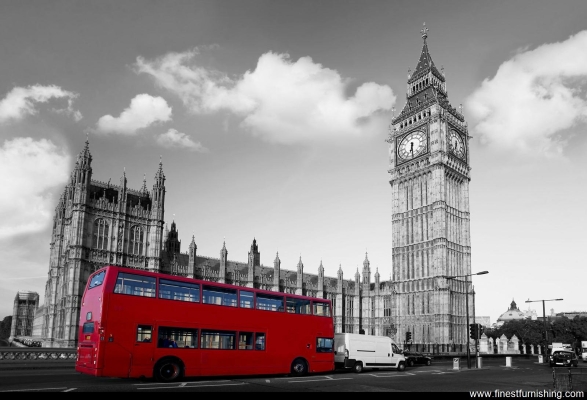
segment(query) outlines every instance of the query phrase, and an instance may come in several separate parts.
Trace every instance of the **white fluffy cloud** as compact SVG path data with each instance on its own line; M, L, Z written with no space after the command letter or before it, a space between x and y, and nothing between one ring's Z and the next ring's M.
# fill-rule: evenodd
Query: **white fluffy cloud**
M522 49L511 59L502 64L493 78L484 80L481 85L467 100L467 109L473 117L473 134L478 134L484 144L522 152L551 156L561 155L568 137L561 133L584 121L587 116L587 98L585 88L587 80L587 31L583 31L562 42L542 45L533 50Z
M52 220L56 202L53 197L52 190L65 184L68 178L70 166L70 158L50 141L45 139L35 140L31 138L17 138L4 142L0 149L0 168L3 172L0 176L0 221L0 240L17 234L32 233L44 229Z
M118 118L110 115L102 116L98 121L97 126L98 132L107 133L116 133L120 134L133 135L140 129L145 128L157 122L163 122L171 120L172 109L162 97L154 97L147 94L139 94L132 99L130 106L123 111Z
M201 152L208 152L208 149L202 146L200 142L195 142L186 134L178 131L174 129L169 129L166 133L160 134L157 138L157 143L164 147L169 148L184 148L192 151Z
M381 112L389 111L396 99L390 87L369 82L362 84L350 98L345 95L349 81L342 78L337 71L326 68L305 56L294 62L290 61L288 54L267 53L261 56L254 71L248 71L235 80L223 73L196 65L195 60L199 54L198 50L181 53L170 53L152 62L139 57L135 66L137 72L151 75L159 86L166 88L180 97L186 107L196 113L210 113L227 110L241 117L243 126L266 140L281 143L300 143L342 139L346 137L357 137L372 133Z
M73 102L78 96L78 94L65 90L55 85L44 86L40 85L33 85L26 87L14 87L0 102L0 122L12 120L19 120L23 118L27 115L33 115L38 112L35 107L36 103L46 103L52 99L65 99L67 102L67 108L53 109L52 111L68 115L78 121L83 117L78 110L73 109Z

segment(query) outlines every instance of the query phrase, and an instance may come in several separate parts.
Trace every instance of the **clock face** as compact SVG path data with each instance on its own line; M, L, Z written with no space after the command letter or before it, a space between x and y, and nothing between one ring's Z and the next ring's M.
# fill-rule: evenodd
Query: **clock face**
M398 155L401 159L406 160L414 158L423 153L426 149L426 136L424 132L419 131L415 131L405 136L401 141L398 147Z
M451 130L449 136L449 151L458 157L464 160L465 158L465 148L464 143L462 138L455 130Z

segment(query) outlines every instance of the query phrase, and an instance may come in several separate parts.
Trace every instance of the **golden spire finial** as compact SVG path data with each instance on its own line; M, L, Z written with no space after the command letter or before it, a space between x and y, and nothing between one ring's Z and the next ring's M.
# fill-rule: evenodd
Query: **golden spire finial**
M423 28L421 30L422 37L425 41L426 40L428 31L428 29L425 24L425 21L423 24Z

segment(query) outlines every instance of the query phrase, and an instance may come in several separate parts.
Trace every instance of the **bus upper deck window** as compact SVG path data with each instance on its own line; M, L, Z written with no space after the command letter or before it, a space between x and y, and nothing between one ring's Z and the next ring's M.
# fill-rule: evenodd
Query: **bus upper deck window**
M331 316L330 311L329 304L327 303L320 302L314 301L313 304L313 313L314 315L330 317Z

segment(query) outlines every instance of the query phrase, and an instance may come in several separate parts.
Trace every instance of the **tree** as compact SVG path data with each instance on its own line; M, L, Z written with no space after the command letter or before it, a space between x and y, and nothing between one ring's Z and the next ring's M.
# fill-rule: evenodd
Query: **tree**
M522 344L544 344L544 327L542 322L534 320L524 319L526 320L518 320L508 321L499 327L494 329L488 329L485 331L485 335L494 339L499 339L503 334L510 340L515 334Z
M560 342L570 344L575 348L580 347L580 342L583 340L587 340L587 317L583 317L575 316L572 320L565 316L559 317L552 322L551 326L552 338L554 342Z
M0 323L0 339L8 339L10 335L10 333L12 322L12 316L6 316Z

